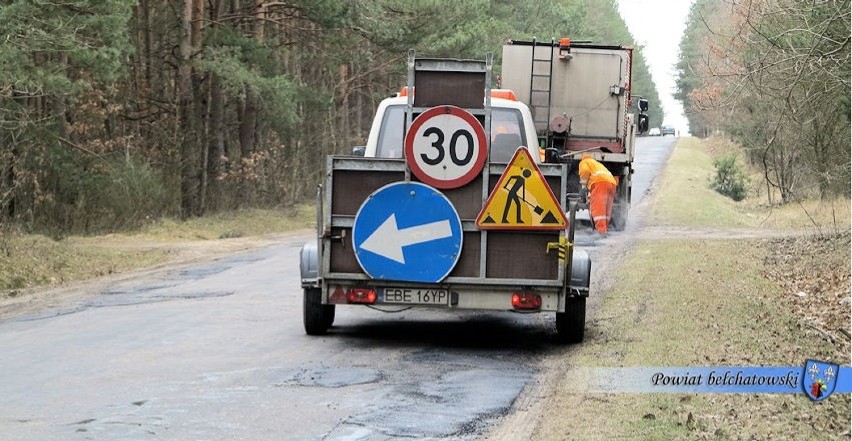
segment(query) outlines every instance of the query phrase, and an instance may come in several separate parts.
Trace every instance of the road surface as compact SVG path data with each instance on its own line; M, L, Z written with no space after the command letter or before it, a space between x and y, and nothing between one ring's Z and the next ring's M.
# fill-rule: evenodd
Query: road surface
M88 291L66 303L0 320L0 438L7 440L96 440L161 439L190 440L314 440L475 439L502 423L520 394L543 376L541 359L557 351L552 314L479 313L462 311L408 310L392 313L365 308L338 307L335 325L326 337L308 337L303 331L298 266L299 247L313 237L311 231L287 236L274 246L187 267L168 269L107 286L92 283L79 289ZM638 138L633 204L638 203L669 155L674 138ZM593 257L601 251L591 239L587 244Z

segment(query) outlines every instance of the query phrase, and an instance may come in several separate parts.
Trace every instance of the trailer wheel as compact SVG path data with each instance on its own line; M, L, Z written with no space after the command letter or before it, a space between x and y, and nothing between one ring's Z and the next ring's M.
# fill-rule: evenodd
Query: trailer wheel
M585 325L586 301L586 297L575 297L566 299L565 313L556 312L556 318L557 340L561 343L578 343L583 342Z
M321 302L321 290L316 288L304 288L303 315L303 319L305 331L309 335L323 335L333 323L335 314L335 305L323 305Z

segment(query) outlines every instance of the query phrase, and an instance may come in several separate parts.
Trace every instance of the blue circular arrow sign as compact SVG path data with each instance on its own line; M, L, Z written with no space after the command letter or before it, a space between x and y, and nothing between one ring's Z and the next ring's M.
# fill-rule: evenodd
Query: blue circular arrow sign
M460 256L462 244L462 228L459 215L446 196L434 188L418 182L395 182L380 188L371 194L360 207L355 217L353 228L353 243L356 257L361 268L373 279L436 283L446 278L455 266Z

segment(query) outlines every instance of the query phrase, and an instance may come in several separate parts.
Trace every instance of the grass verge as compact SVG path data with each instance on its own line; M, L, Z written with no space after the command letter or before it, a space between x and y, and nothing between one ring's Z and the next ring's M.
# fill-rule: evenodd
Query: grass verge
M711 150L699 139L682 139L674 152L651 204L650 225L724 229L771 228L782 230L814 229L811 217L831 227L832 234L741 240L720 239L637 241L631 245L609 291L595 294L604 296L587 328L587 340L568 351L567 374L544 405L549 415L541 419L532 438L546 440L598 440L621 439L662 440L695 440L850 439L850 395L835 395L815 404L802 393L778 394L663 394L588 393L571 373L574 368L680 366L801 366L809 358L849 365L849 248L850 244L848 200L835 202L848 208L818 211L827 204L814 202L802 206L768 207L751 198L738 203L712 191L707 184L713 172Z
M659 181L654 210L648 217L648 224L657 226L676 225L728 228L742 228L792 230L808 229L823 233L834 233L849 230L852 221L850 214L852 206L847 198L825 201L814 200L782 205L768 206L764 195L760 194L762 176L753 174L750 195L742 201L736 202L712 190L709 186L714 173L713 158L719 155L729 153L732 148L719 139L681 138L669 159L668 166Z
M315 224L315 212L312 205L300 205L287 210L242 210L223 213L182 222L170 219L159 220L139 230L98 236L70 236L57 241L42 235L22 234L0 234L0 290L8 291L7 295L13 296L18 294L17 290L31 287L62 284L150 266L172 260L180 255L180 249L187 244L209 243L214 244L221 240L264 235L311 227Z
M804 325L793 309L781 299L783 291L777 284L765 278L763 262L768 253L767 240L741 241L700 240L696 241L653 241L636 243L616 277L619 282L606 296L588 327L587 340L570 354L571 367L728 366L800 366L809 358L848 364L849 340L828 343L819 332ZM811 402L803 393L748 395L710 394L618 394L586 393L568 376L559 386L546 407L560 417L543 419L533 438L554 440L623 439L663 440L690 439L738 440L763 439L849 439L850 400L848 395L832 396L820 403ZM580 424L592 417L595 424Z
M185 221L180 221L172 219L162 219L140 230L129 235L149 240L174 240L178 241L189 240L200 240L223 239L283 232L301 228L313 227L316 222L316 210L314 205L302 204L283 210L266 210L258 209L231 211Z
M107 275L119 272L153 265L168 260L170 253L169 249L155 248L124 249L95 243L90 240L81 240L74 238L57 241L41 235L11 235L0 239L0 290L12 290L7 294L14 297L19 289L47 285L55 285Z

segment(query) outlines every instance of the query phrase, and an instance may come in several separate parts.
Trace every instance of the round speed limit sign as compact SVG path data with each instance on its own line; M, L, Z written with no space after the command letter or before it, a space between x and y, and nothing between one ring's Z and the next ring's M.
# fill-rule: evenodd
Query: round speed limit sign
M458 188L470 182L480 173L486 161L487 149L485 132L482 125L470 112L455 106L444 105L431 108L419 115L413 122L406 135L404 145L406 162L415 176L423 182L439 189Z

